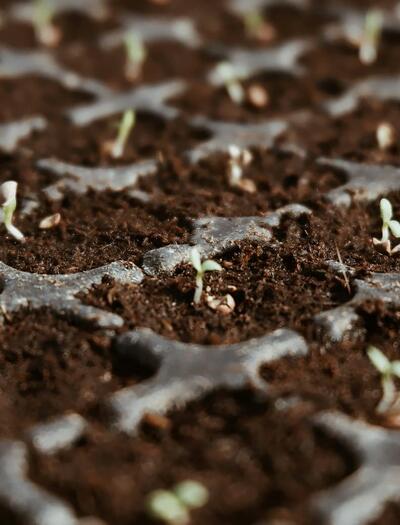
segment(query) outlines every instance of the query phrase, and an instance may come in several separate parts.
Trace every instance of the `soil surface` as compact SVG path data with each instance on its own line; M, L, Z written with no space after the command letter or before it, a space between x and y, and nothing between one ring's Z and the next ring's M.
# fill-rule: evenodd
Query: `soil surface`
M208 503L191 514L191 524L326 525L312 510L320 492L334 488L358 469L360 460L352 448L317 426L315 417L329 409L383 428L400 429L399 416L376 413L382 394L381 377L368 358L367 347L373 343L391 360L399 359L400 314L396 305L370 300L356 307L357 320L343 341L332 342L316 322L316 315L347 304L356 294L355 279L366 279L373 273L400 273L400 255L385 253L372 244L381 235L380 194L367 201L354 198L348 209L332 206L329 194L349 182L346 173L322 164L320 157L340 158L367 164L400 166L400 102L365 96L350 112L333 119L326 111L327 103L345 94L355 83L366 78L399 75L400 30L383 31L375 63L361 64L357 45L331 33L339 19L329 7L394 9L396 0L311 1L294 6L280 1L247 15L234 10L229 0L110 0L104 13L90 14L73 8L56 13L52 21L61 34L57 46L43 46L30 22L11 18L8 8L18 2L3 0L1 7L0 45L22 53L40 50L66 71L94 80L115 95L160 82L183 80L185 89L165 102L177 115L169 119L140 107L121 158L112 158L107 147L116 137L123 110L118 108L84 126L74 125L67 115L71 109L97 102L93 94L33 69L20 75L2 74L0 86L0 124L40 115L47 125L22 137L13 151L0 151L0 182L18 181L17 206L12 222L25 234L25 243L17 242L0 224L0 261L18 270L39 274L72 274L120 261L142 265L150 250L192 243L196 219L265 217L286 205L301 204L309 210L296 218L286 213L271 228L271 242L242 240L212 256L223 270L205 273L202 301L193 303L197 275L191 264L178 264L172 274L145 275L141 284L122 284L106 275L101 283L78 295L81 302L121 316L125 325L112 331L89 326L54 309L36 309L22 301L20 311L9 313L1 302L8 272L0 276L0 439L24 440L33 426L75 411L88 421L88 430L74 444L48 457L28 446L29 479L70 505L79 518L94 517L106 525L157 524L146 511L146 498L154 489L170 489L181 480L194 479L204 484L211 495ZM306 342L309 353L268 362L260 367L260 389L254 385L238 390L219 389L186 405L176 398L165 415L156 414L156 400L133 436L118 433L110 420L109 401L111 394L151 379L151 371L118 356L114 338L136 328L148 328L170 340L207 345L227 345L261 337L283 327L297 332ZM245 95L242 103L233 102L226 88L210 85L208 75L232 47L258 52L296 39L309 42L294 71L261 70L240 82ZM255 124L278 119L288 126L268 148L268 137L248 147L251 159L242 169L241 185L234 184L229 146L241 144L225 144L196 163L190 161L190 152L213 138L213 130L196 125L195 116L237 124ZM144 43L147 56L135 80L127 76L127 51L122 43L107 49L99 44L107 35L124 27L126 14L157 18L169 26L178 16L192 21L200 39L189 45L161 34ZM155 173L140 177L135 185L120 190L88 188L79 193L69 189L74 175L59 176L38 166L39 160L51 158L86 168L118 168L149 160L155 161ZM0 522L9 525L32 525L32 520L13 511L13 503L0 498ZM399 525L399 505L386 501L382 515L368 525ZM385 149L377 143L377 127L383 123L393 126L393 143ZM400 221L400 190L385 193L393 206L393 218ZM60 223L49 229L40 229L39 221L59 212ZM51 200L48 188L58 184L60 200ZM344 273L333 269L332 261L346 264Z

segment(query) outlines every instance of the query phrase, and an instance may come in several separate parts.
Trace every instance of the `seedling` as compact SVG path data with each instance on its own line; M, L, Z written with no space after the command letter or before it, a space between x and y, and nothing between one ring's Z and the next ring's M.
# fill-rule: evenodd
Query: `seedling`
M127 141L136 121L136 113L132 110L126 110L123 115L118 129L118 134L116 140L112 142L107 143L105 147L106 151L114 158L117 159L122 157L126 146Z
M265 42L269 42L273 40L276 36L276 32L274 28L270 23L266 21L264 17L260 11L255 10L247 12L244 16L243 21L247 35L252 38L255 38L261 41Z
M366 65L373 64L377 59L380 40L383 27L383 14L381 10L377 9L369 9L366 15L364 31L361 40L359 51L359 57L361 62Z
M162 490L157 490L151 493L147 500L147 508L150 515L155 518L163 521L169 525L186 525L190 520L190 510L200 508L206 504L209 498L209 493L206 487L197 481L189 480L176 484L172 491Z
M209 493L207 489L204 485L199 482L192 480L186 480L176 485L173 492L177 497L187 508L192 509L200 508L204 506L208 501L209 497Z
M376 246L384 248L389 254L393 254L400 251L400 244L395 247L396 248L391 249L390 233L396 238L400 238L400 222L393 220L393 209L391 204L388 199L383 198L380 202L380 211L382 222L382 236L380 240L373 237L373 242Z
M229 184L234 187L238 187L245 191L252 193L256 192L256 187L253 181L243 178L243 169L250 164L253 159L251 152L246 149L242 149L235 145L230 145L228 149L229 158L228 167L228 174Z
M393 125L387 122L383 122L378 125L376 133L376 137L379 148L383 151L388 150L394 146L396 142L396 133L395 129Z
M17 204L16 196L17 194L17 183L14 181L7 181L0 186L0 190L4 201L2 205L2 220L9 234L13 236L17 241L23 242L25 239L24 235L12 224L13 217Z
M391 361L377 348L372 345L368 347L367 352L368 356L374 367L378 370L381 375L381 379L383 394L380 402L376 410L379 413L384 413L388 412L398 398L398 394L394 382L394 377L400 378L400 360Z
M220 85L224 85L227 92L229 96L234 103L239 105L244 101L245 97L245 92L243 87L240 81L240 75L237 69L229 62L220 62L216 67L213 75L216 83Z
M188 511L184 504L172 492L165 490L156 490L150 494L147 500L147 510L151 517L162 521L169 525L184 525L188 524L190 520L190 516Z
M52 4L49 0L36 0L34 6L33 24L38 41L47 46L55 46L59 43L61 36L61 32L53 23L55 12L54 6Z
M212 260L208 260L201 262L201 257L198 249L195 246L191 251L191 263L197 272L196 277L196 288L193 301L197 305L201 300L203 289L203 279L206 272L215 271L222 271L222 267L216 262Z
M142 40L135 32L131 32L126 35L124 40L125 44L127 59L125 68L125 72L126 76L129 80L134 81L141 75L142 68L147 56L147 52Z

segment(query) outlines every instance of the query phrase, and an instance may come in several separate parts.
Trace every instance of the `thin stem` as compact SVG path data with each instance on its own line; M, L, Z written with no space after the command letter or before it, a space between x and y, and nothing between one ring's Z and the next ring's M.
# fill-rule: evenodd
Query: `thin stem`
M387 412L391 407L395 401L396 393L396 389L392 378L390 374L385 374L382 378L382 387L383 393L382 398L377 408L377 412L382 414Z
M196 288L194 298L194 303L197 304L201 301L201 299L203 291L203 274L204 273L198 272L196 276Z
M382 227L382 235L381 242L385 242L389 240L389 229L387 224L385 222Z

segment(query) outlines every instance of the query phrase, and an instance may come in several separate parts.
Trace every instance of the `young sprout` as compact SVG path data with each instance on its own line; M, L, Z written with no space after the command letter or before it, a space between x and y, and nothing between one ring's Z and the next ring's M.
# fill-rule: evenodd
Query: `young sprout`
M376 133L376 137L379 148L383 151L388 150L394 146L396 142L396 133L395 129L393 125L387 122L383 122L378 125Z
M147 52L142 40L137 34L133 32L129 32L124 38L127 59L125 68L125 72L126 76L129 80L134 81L141 75L142 68L147 56Z
M174 493L177 497L187 508L192 509L201 508L208 502L209 498L209 493L206 487L201 483L197 481L191 480L187 480L177 484L174 489Z
M33 21L36 37L42 44L50 47L55 46L59 43L61 36L60 30L53 24L53 20L55 12L55 8L51 1L47 0L35 0Z
M276 36L276 31L274 27L268 22L265 19L261 12L256 10L247 12L244 16L243 21L247 35L252 38L255 38L261 41L265 42L269 42L273 40Z
M126 110L123 115L118 129L118 134L116 140L112 142L108 142L105 146L106 151L115 159L121 158L124 152L128 138L135 124L136 120L136 113L132 110Z
M380 211L382 222L382 236L380 240L375 238L373 240L374 245L383 247L389 254L397 253L400 249L400 244L393 249L391 248L390 233L396 238L400 238L400 222L393 220L393 209L391 204L388 199L383 198L380 202Z
M8 181L3 183L0 187L1 194L4 200L2 206L2 220L9 234L13 236L17 241L23 242L25 239L24 235L12 224L13 217L17 204L16 196L17 194L17 182L13 181Z
M172 491L162 490L157 490L151 493L147 499L147 508L149 513L152 517L163 521L169 525L185 525L189 523L190 519L190 510L200 508L206 504L209 498L209 493L206 487L197 481L189 480L176 484Z
M190 517L189 513L184 504L180 501L176 495L169 491L165 490L157 490L152 492L147 499L147 510L151 517L158 519L170 525L185 525L189 523Z
M224 85L227 92L232 101L236 104L240 104L244 101L245 97L245 91L240 81L240 75L236 68L229 62L220 62L216 67L214 74L214 78L217 84Z
M400 360L391 361L377 348L373 346L369 346L367 350L368 357L374 366L379 372L381 375L382 388L383 392L382 398L377 408L377 413L386 413L394 404L398 396L394 382L394 377L400 378Z
M246 149L242 149L235 145L230 145L228 149L229 158L228 167L228 172L229 184L234 187L238 187L245 191L252 193L256 192L256 187L253 181L243 178L243 169L250 164L253 159L251 152Z
M383 14L381 10L377 9L369 9L366 15L364 29L359 50L359 57L361 62L366 65L372 64L376 61L378 54L378 49L383 27Z
M216 262L212 260L208 260L201 262L201 257L199 251L196 247L193 247L191 251L191 263L197 273L196 276L196 288L193 300L195 304L199 303L201 299L203 291L203 279L206 272L215 271L222 271L222 267Z

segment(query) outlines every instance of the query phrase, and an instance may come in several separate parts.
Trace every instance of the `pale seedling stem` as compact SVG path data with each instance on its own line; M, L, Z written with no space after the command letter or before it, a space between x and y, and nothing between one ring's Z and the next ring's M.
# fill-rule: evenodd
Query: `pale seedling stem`
M1 193L4 199L2 206L2 219L7 230L9 234L13 236L17 241L23 242L25 239L24 235L12 224L13 217L17 204L16 196L17 192L17 183L14 181L8 181L3 183L0 187Z
M360 61L364 64L369 65L376 61L378 54L378 49L383 27L383 14L381 10L377 9L369 9L366 15L364 31L362 37L359 52Z
M124 112L124 113L120 123L117 139L115 141L112 145L111 154L113 158L119 158L123 155L126 145L129 136L135 124L136 118L135 112L132 110L128 110Z
M126 35L124 39L127 57L126 69L125 70L127 78L133 81L137 79L140 76L142 68L147 56L147 52L142 40L136 33L131 32Z
M197 305L201 300L203 289L203 279L206 272L215 271L222 271L222 267L216 262L212 260L208 260L201 262L201 257L198 250L195 246L191 251L191 255L190 257L192 266L193 266L197 273L196 276L196 288L193 301Z

